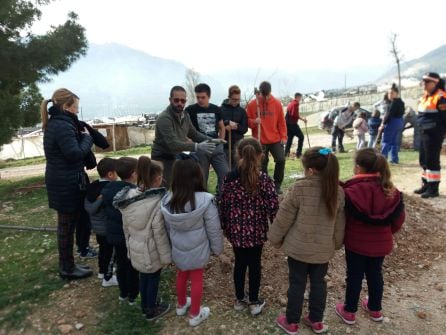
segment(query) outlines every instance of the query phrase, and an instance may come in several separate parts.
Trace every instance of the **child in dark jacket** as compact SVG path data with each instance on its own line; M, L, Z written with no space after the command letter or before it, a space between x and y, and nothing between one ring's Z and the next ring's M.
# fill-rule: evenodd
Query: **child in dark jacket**
M362 286L362 281L365 275L368 287L369 297L361 301L361 307L368 312L372 320L378 322L383 320L382 307L383 285L382 265L386 255L391 253L393 245L393 234L400 230L405 218L405 212L402 195L390 180L391 175L389 167L385 158L373 149L367 148L358 151L355 158L355 176L343 185L345 196L346 227L344 240L347 266L347 280L345 302L337 304L335 310L344 322L350 325L356 323L355 316Z
M107 219L107 229L106 233L108 242L114 246L116 254L117 272L117 278L120 292L119 301L124 301L128 300L129 305L135 305L135 300L139 291L139 274L132 266L130 261L127 256L128 255L123 228L122 216L120 210L114 207L113 202L115 195L125 187L136 188L137 176L136 169L137 163L137 159L128 157L122 157L117 160L116 167L116 172L122 181L114 181L109 183L103 188L102 192L104 208Z
M382 122L382 120L380 117L380 111L376 109L373 113L371 118L369 118L368 123L369 138L368 147L370 148L374 148L378 137L378 134L379 128Z
M246 304L249 303L250 311L252 315L260 314L266 302L258 297L261 277L261 258L263 245L267 239L268 221L272 222L278 210L278 198L273 180L260 170L261 159L263 155L260 143L254 138L242 139L237 147L238 163L238 168L227 175L223 183L219 205L219 209L222 226L229 241L232 244L235 256L234 279L236 297L234 309L238 311L244 309ZM245 282L245 273L249 267L249 301L245 294L244 286Z
M106 235L107 219L103 205L103 198L101 194L104 187L109 183L117 180L116 165L116 160L111 158L106 157L99 161L97 168L100 178L87 186L86 197L84 201L84 206L90 218L92 231L96 232L96 239L99 246L98 265L99 271L98 278L102 280L102 287L108 287L118 285L117 279L113 274L113 245L108 243Z

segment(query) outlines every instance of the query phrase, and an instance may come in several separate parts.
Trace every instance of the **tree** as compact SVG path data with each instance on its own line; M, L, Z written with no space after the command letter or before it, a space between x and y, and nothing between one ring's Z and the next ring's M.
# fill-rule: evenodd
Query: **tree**
M397 66L398 78L398 88L401 93L401 74L400 63L402 59L402 55L400 51L397 46L397 40L398 34L392 32L389 39L391 44L391 48L390 52L391 54L394 58Z
M186 71L186 88L187 98L190 104L192 104L196 103L195 88L200 82L200 74L192 68L188 68Z
M44 35L36 35L31 32L31 27L34 21L39 20L41 16L40 6L49 4L52 0L2 0L0 11L0 117L1 121L0 134L0 145L8 143L19 127L34 125L40 121L39 106L43 98L38 90L37 83L49 81L50 77L68 69L74 61L86 53L87 43L84 28L77 23L77 14L70 12L65 23L54 27Z

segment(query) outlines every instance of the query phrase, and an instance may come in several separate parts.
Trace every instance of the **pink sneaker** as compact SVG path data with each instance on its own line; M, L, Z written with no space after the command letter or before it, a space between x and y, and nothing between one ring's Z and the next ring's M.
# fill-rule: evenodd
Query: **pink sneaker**
M364 299L362 300L361 301L361 307L367 312L368 312L372 320L376 322L379 322L383 320L383 315L381 311L373 311L369 310L368 305L368 299Z
M283 314L282 314L277 317L276 322L279 327L284 330L287 334L292 335L297 335L299 327L297 323L288 323L285 315Z
M341 303L337 303L335 307L336 314L347 324L351 325L355 324L356 320L355 319L355 313L345 311L345 304Z
M309 315L308 315L303 318L304 323L313 330L313 332L317 334L321 334L327 332L329 327L322 322L312 322L309 317Z

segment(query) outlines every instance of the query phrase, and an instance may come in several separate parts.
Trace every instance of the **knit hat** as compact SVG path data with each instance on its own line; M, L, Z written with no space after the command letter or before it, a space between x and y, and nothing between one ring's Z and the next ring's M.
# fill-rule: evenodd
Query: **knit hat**
M424 74L422 78L423 81L431 81L437 83L440 81L440 77L438 73L430 72L428 72Z

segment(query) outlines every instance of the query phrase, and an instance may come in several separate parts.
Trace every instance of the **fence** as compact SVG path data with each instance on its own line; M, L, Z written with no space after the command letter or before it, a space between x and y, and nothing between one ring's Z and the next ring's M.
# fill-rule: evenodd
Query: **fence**
M370 107L375 103L379 101L383 98L385 92L379 92L381 93L365 94L360 94L344 96L329 99L325 101L304 103L300 103L299 109L300 113L306 114L310 114L329 110L335 107L341 106L345 105L350 102L359 102L361 106ZM421 97L422 93L421 87L410 87L402 90L401 98L406 102L406 105L413 105L415 101Z

